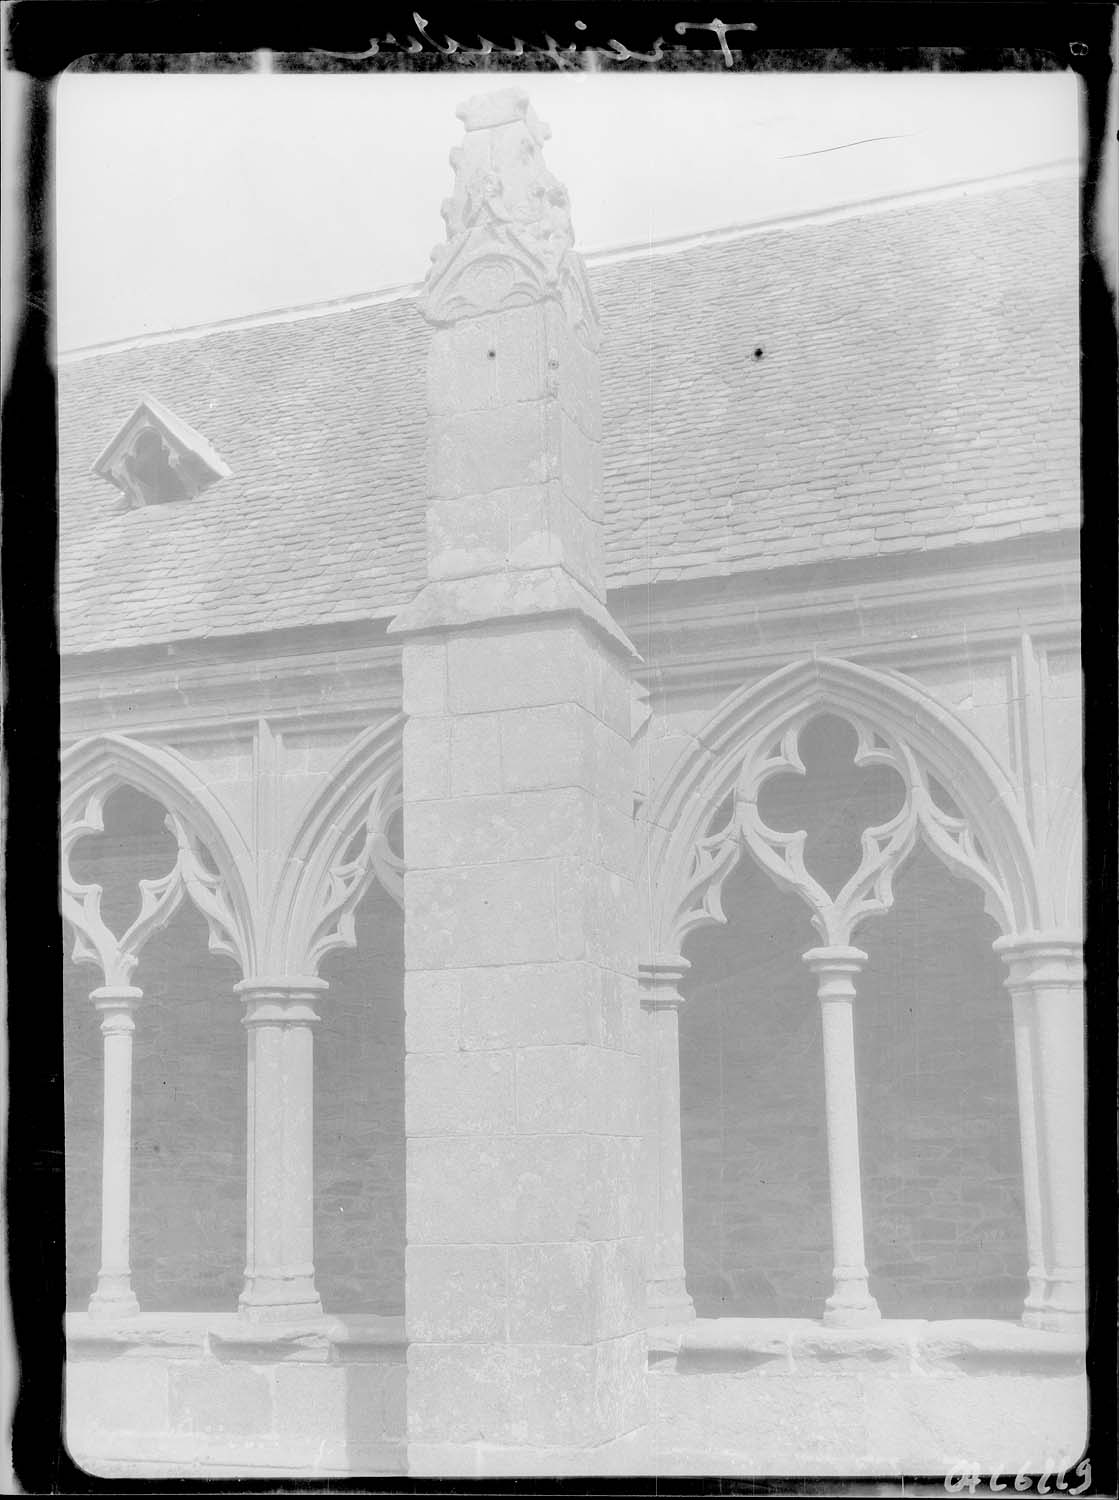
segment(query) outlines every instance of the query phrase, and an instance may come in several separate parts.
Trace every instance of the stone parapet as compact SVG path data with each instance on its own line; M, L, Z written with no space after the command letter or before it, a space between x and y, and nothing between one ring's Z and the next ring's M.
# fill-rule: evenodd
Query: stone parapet
M310 1319L288 1325L255 1323L237 1314L142 1314L113 1323L79 1314L67 1317L66 1442L74 1461L93 1474L183 1477L318 1477L404 1473L405 1355L402 1319L361 1316Z
M1000 1474L1009 1491L1017 1474L1066 1474L1066 1486L1077 1488L1088 1432L1083 1338L1028 1329L1016 1324L973 1320L882 1322L867 1329L829 1327L812 1320L700 1319L684 1328L650 1330L650 1395L655 1443L630 1471L636 1474L753 1476L858 1474L866 1476Z
M812 1319L699 1318L687 1325L649 1329L649 1368L679 1373L722 1372L742 1375L770 1373L830 1375L841 1371L900 1371L911 1374L978 1373L1073 1375L1083 1372L1086 1346L1082 1334L1042 1332L1017 1323L978 1319L926 1320L885 1320L865 1328L833 1327Z

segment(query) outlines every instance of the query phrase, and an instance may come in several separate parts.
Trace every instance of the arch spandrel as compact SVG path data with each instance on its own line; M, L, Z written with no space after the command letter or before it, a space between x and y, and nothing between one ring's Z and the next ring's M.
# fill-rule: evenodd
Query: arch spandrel
M816 657L786 667L730 697L697 735L649 804L640 885L649 950L678 953L687 935L697 927L723 920L721 886L747 849L781 884L790 869L781 859L767 860L755 826L744 828L741 813L752 805L750 785L777 745L783 744L817 713L832 712L848 719L860 735L863 756L873 751L875 734L905 772L916 803L908 832L902 830L877 871L865 837L862 876L870 877L865 892L848 892L857 907L864 894L870 904L849 913L855 924L871 911L887 909L892 899L890 881L919 835L946 864L982 887L987 908L1005 934L1034 931L1048 923L1052 901L1042 881L1018 794L1009 775L972 731L909 678L837 659ZM947 789L962 815L957 820L937 810L927 793L930 774ZM733 796L737 828L710 829L714 812Z
M313 790L290 820L291 833L277 850L266 834L279 820L265 817L257 847L220 797L179 752L113 733L89 738L67 750L62 759L63 912L75 936L75 958L101 967L106 983L127 984L147 938L166 923L182 900L191 899L208 921L211 950L235 958L245 979L314 978L321 960L332 948L354 946L354 911L371 884L378 880L399 903L402 899L402 861L389 845L388 827L401 803L401 719L360 733L342 752L322 784ZM69 854L79 839L101 830L104 803L123 784L145 793L164 806L179 853L167 878L141 883L141 913L128 932L116 937L100 920L100 888L78 885L69 872ZM264 780L262 796L279 794L273 778Z
M326 784L309 798L300 813L278 877L276 894L269 917L266 947L274 964L303 966L299 972L316 973L321 959L334 949L355 946L354 912L370 885L377 880L400 905L403 899L403 862L389 844L388 827L402 805L402 717L397 717L357 736L338 759Z

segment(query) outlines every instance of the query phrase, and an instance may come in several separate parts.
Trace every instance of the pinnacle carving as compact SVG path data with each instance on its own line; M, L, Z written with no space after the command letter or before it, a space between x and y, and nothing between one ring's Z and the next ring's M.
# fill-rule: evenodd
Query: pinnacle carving
M541 147L551 130L537 118L524 91L513 88L471 99L457 108L466 130L464 143L450 154L456 185L441 209L447 228L447 244L436 247L420 305L426 319L438 325L547 300L558 300L572 326L592 348L597 342L598 318L582 261L575 251L568 192L544 164Z

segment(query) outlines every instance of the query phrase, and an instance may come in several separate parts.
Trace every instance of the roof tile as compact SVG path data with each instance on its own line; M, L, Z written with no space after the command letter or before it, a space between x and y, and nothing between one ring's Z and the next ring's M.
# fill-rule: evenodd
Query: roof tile
M614 584L726 574L839 556L888 554L1079 524L1077 341L1077 187L1074 179L1015 185L849 219L745 235L668 254L644 254L591 268L603 324L604 473L609 577ZM64 650L75 653L155 641L393 615L424 579L425 354L429 332L410 299L291 321L222 331L83 358L60 368L61 622ZM192 502L115 513L115 493L88 473L91 462L146 389L202 433L234 471Z

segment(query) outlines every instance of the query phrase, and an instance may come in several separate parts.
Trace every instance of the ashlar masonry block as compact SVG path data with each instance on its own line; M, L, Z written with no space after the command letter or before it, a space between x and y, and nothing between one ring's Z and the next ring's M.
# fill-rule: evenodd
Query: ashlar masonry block
M432 579L464 578L504 570L526 570L562 566L585 587L600 598L605 588L602 557L602 521L579 507L556 478L535 484L433 500L427 511L428 569Z
M563 956L582 957L582 953L561 954L556 928L556 901L553 862L545 860L526 860L450 869L407 871L404 880L405 906L405 960L408 971L496 964L553 961Z
M604 1135L626 1135L639 1104L639 1060L635 1055L615 1049L572 1044L519 1048L516 1053L515 1093L517 1129L523 1133L547 1133L565 1129L583 1130Z
M407 1339L421 1343L467 1342L505 1342L508 1333L509 1311L508 1267L510 1249L505 1245L412 1245L406 1251L406 1272L411 1293L406 1318Z
M488 1050L484 1052L453 1052L407 1056L405 1073L406 1129L410 1136L435 1135L501 1134L512 1130L516 1120L513 1053Z
M555 789L429 800L405 809L405 835L411 869L431 869L568 855L590 850L599 836L600 817L593 795L579 786Z
M637 1238L594 1242L517 1246L508 1249L508 1310L510 1339L515 1342L592 1343L640 1332L644 1269L641 1243ZM539 1288L547 1284L550 1298L547 1308L541 1305Z
M636 1189L615 1179L637 1169L638 1136L534 1135L412 1137L408 1143L406 1172L408 1244L536 1244L624 1238L640 1232L640 1215L630 1212ZM594 1178L595 1170L612 1173L615 1178ZM548 1287L539 1288L546 1299Z

